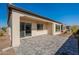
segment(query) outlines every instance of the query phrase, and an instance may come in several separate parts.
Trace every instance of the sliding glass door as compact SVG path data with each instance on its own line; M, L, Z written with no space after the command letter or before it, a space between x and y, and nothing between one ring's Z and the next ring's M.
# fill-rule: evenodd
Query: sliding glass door
M20 37L31 36L31 24L29 23L25 23L21 22L20 25Z
M25 30L26 36L31 36L31 25L32 24L28 23L26 24L25 25Z

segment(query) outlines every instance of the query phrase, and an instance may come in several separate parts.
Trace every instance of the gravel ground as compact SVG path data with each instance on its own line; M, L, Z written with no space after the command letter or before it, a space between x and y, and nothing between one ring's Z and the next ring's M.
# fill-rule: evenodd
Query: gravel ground
M74 36L70 36L68 40L61 46L63 47L59 47L61 48L56 52L56 55L78 55L78 44L77 39L74 38Z
M33 37L31 38L21 39L21 45L19 47L15 48L15 50L16 54L21 55L54 55L58 50L64 43L67 39L68 39L69 35L63 36L55 36L47 35L43 35L41 36Z

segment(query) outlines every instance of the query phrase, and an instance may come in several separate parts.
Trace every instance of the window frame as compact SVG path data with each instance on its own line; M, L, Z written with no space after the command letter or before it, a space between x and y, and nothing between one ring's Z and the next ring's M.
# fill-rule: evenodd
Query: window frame
M61 25L57 24L55 24L55 32L60 32L61 31L60 27L61 29Z
M37 26L37 30L43 30L43 24L39 24L38 22Z

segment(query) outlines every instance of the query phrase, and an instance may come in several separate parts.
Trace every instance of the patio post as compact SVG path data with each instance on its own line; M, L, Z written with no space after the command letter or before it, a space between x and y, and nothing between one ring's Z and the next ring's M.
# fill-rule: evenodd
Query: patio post
M18 14L14 12L13 14L12 12L11 26L12 24L11 31L11 35L12 43L12 47L18 47L20 44L20 17L21 16L17 15ZM14 15L14 13L15 13L15 14Z

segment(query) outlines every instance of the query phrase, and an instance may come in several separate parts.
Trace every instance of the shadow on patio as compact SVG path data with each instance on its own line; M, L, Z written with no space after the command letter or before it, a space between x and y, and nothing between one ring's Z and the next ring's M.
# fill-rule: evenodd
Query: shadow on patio
M55 55L78 55L78 42L76 38L75 39L74 35L71 35L68 39L59 49L56 53Z

